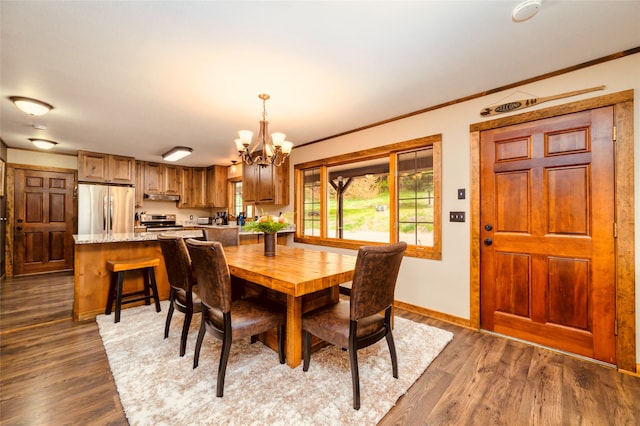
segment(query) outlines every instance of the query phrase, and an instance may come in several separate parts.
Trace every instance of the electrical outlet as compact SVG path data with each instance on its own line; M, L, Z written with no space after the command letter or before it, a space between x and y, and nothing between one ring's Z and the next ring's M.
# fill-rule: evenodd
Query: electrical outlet
M464 188L461 188L457 190L458 199L465 199L466 195L466 192Z
M465 222L465 212L463 211L450 211L450 222Z

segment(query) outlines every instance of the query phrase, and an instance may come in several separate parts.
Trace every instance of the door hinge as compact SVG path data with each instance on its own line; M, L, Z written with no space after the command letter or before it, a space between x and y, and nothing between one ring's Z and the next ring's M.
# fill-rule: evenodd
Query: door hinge
M618 321L616 318L614 321L614 335L617 336L618 334Z
M612 131L613 129L612 139L614 142L617 141L617 127L615 126L613 126Z
M618 223L614 222L613 227L613 237L616 238L618 237L617 224Z

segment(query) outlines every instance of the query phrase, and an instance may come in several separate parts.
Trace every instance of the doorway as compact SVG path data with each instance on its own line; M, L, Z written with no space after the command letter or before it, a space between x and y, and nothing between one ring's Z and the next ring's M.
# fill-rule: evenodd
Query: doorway
M73 197L75 178L75 173L15 168L14 173L13 193L14 197L13 244L13 275L20 275L73 269L73 258L74 204Z
M614 198L613 107L606 107L482 132L480 138L481 246L481 328L610 363L615 364L615 326Z
M497 333L510 334L509 328L528 335L518 337L537 342L532 336L549 335L531 320L524 320L525 314L545 319L541 321L564 331L563 321L581 330L580 338L561 349L580 354L589 339L594 352L592 358L615 364L622 370L636 372L636 341L634 225L635 219L633 183L634 158L633 115L633 90L629 90L599 97L470 125L472 180L470 193L471 211L471 290L470 325L476 328L498 327ZM581 219L577 218L579 196L593 196L592 191L603 193L609 191L589 186L580 193L585 184L600 186L603 179L592 179L588 175L593 165L582 166L588 152L579 153L583 158L574 164L562 163L565 152L574 151L578 155L579 138L569 130L581 127L569 125L564 131L543 136L542 153L546 152L550 160L534 160L539 163L550 162L537 171L541 176L534 176L534 171L521 174L515 165L522 157L531 155L517 137L509 137L506 132L498 137L500 144L494 154L503 168L500 177L494 176L494 184L501 185L500 192L509 194L509 198L501 198L503 214L496 223L485 223L481 213L486 203L481 188L482 162L481 133L490 131L523 125L528 126L553 118L561 120L575 113L610 114L612 126L609 136L613 152L612 194L613 222L606 230L585 217L585 211L593 216L600 214L600 206L590 205L583 212ZM608 256L612 250L613 280L613 301L600 291L587 293L575 286L567 285L572 274L576 274L584 287L593 280L593 273L602 274L607 272L595 271L592 258L581 258L573 253L541 254L544 248L529 244L530 252L515 250L515 246L507 246L539 226L541 221L561 239L565 233L577 238L573 233L581 226L591 237L581 237L587 246L596 228L601 228L595 245L590 248ZM489 299L489 308L485 307L483 279L487 280L484 270L487 246L497 252L499 258L490 260L498 283L489 283L488 290L509 290L497 299ZM603 321L594 317L590 306L580 312L576 306L585 307L585 297L600 299L604 296L606 305L612 307L613 316ZM517 199L511 192L527 184L527 180L543 182L543 190ZM558 302L573 296L578 303L566 310L558 306L533 306L549 295ZM554 197L567 190L566 181L574 182L570 187L572 200L563 206L549 204ZM531 215L521 222L513 218L521 216L506 213L522 210L521 202L529 203ZM497 222L501 235L490 235L484 226L488 224L494 230ZM602 248L600 237L613 240L613 248ZM535 242L545 245L550 232L544 232ZM546 205L532 205L533 200L542 200ZM601 138L606 136L591 134L586 139ZM534 282L547 282L540 288L535 288ZM491 245L485 246L486 238L492 239ZM542 345L551 346L547 340Z

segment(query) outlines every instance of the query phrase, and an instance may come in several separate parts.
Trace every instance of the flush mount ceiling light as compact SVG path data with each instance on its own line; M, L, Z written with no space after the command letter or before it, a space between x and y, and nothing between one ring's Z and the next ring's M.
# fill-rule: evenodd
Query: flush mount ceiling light
M192 148L181 146L177 146L172 149L164 154L162 156L165 161L171 161L171 162L179 160L191 154L193 150Z
M271 97L267 94L261 94L258 96L263 102L263 112L257 139L252 143L253 132L246 130L242 130L238 132L240 138L235 140L236 147L243 162L249 165L257 164L263 167L270 165L281 166L290 153L293 145L293 142L285 141L286 135L282 133L276 133L270 134L268 130L268 121L266 121L266 101Z
M30 141L37 147L41 149L48 150L54 147L54 146L58 143L53 141L44 139L34 138L29 138Z
M540 9L542 4L542 0L526 0L514 7L512 14L512 20L515 22L523 22L531 18L537 14Z
M12 96L8 98L21 110L26 113L31 115L38 116L45 114L54 108L53 106L47 103L35 99L24 97L16 96Z

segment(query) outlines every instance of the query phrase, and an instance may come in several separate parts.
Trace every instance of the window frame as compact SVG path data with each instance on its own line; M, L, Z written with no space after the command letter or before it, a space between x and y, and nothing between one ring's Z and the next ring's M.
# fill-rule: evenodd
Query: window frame
M327 183L328 167L353 163L384 157L389 157L390 223L390 242L398 242L398 217L397 154L413 150L430 147L433 149L433 183L434 193L433 208L434 214L433 237L433 246L421 246L413 244L408 245L405 256L437 260L441 260L441 234L442 224L441 201L441 176L442 172L441 155L442 134L428 136L335 156L294 165L294 196L296 232L294 236L294 241L300 243L357 250L363 245L382 245L376 242L331 238L327 238L327 222L328 196ZM304 170L320 168L320 189L321 193L320 202L320 236L311 236L303 235L304 227Z

